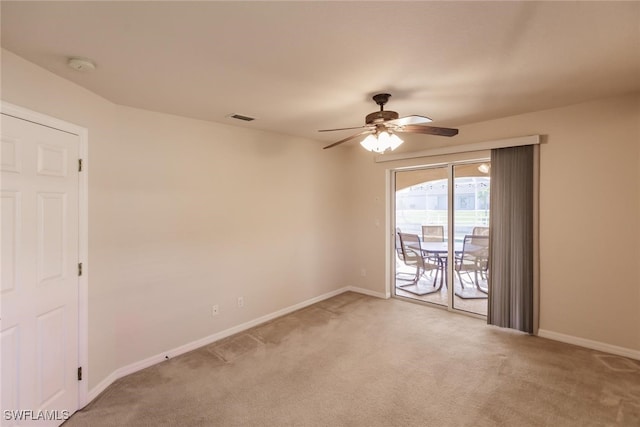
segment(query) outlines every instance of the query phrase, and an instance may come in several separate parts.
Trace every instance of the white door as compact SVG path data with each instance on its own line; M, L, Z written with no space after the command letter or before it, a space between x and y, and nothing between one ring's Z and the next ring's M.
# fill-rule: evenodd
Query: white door
M79 136L2 114L1 129L2 228L1 243L1 313L2 425L58 425L78 408L78 327L79 189L78 162Z

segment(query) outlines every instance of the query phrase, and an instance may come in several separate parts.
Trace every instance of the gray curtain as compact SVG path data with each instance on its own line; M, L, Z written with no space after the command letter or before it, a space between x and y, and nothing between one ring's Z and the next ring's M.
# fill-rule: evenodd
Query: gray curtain
M488 323L502 327L506 327L532 333L533 329L533 181L534 150L532 145L491 150L490 235L489 280Z

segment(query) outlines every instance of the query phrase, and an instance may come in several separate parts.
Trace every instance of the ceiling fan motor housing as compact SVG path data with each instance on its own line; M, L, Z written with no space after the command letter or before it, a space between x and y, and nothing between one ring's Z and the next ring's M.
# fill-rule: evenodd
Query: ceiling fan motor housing
M383 110L384 111L379 111L368 114L365 119L365 124L374 124L379 122L397 119L399 116L397 112L393 111Z

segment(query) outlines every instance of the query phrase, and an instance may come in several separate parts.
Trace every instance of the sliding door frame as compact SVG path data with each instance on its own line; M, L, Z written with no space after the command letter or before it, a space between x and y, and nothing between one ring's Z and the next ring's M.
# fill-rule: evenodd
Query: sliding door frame
M454 274L455 216L455 183L454 168L461 165L486 162L490 161L490 156L484 152L473 158L457 159L453 158L445 162L424 163L419 165L387 169L387 205L388 209L387 234L388 239L387 244L388 251L386 256L388 273L387 276L387 295L415 302L486 320L486 316L454 307L454 293L453 288L455 279ZM443 305L397 295L395 283L396 271L395 255L396 203L396 173L401 172L407 172L438 168L446 168L447 180L447 240L448 244L447 257L448 258L446 275L448 279L447 306Z

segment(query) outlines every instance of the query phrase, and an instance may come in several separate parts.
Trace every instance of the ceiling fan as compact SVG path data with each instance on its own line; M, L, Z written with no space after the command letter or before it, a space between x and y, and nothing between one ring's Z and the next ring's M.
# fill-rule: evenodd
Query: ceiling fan
M427 126L423 125L432 121L429 117L414 115L399 118L398 113L394 111L384 110L384 106L392 95L380 92L372 97L376 104L380 106L380 110L367 115L365 119L365 125L357 127L319 130L319 132L324 132L355 129L365 129L360 132L343 139L342 139L323 148L328 149L363 135L369 135L360 143L365 149L379 153L397 148L403 142L395 133L405 132L406 133L418 133L452 137L458 133L458 129Z

